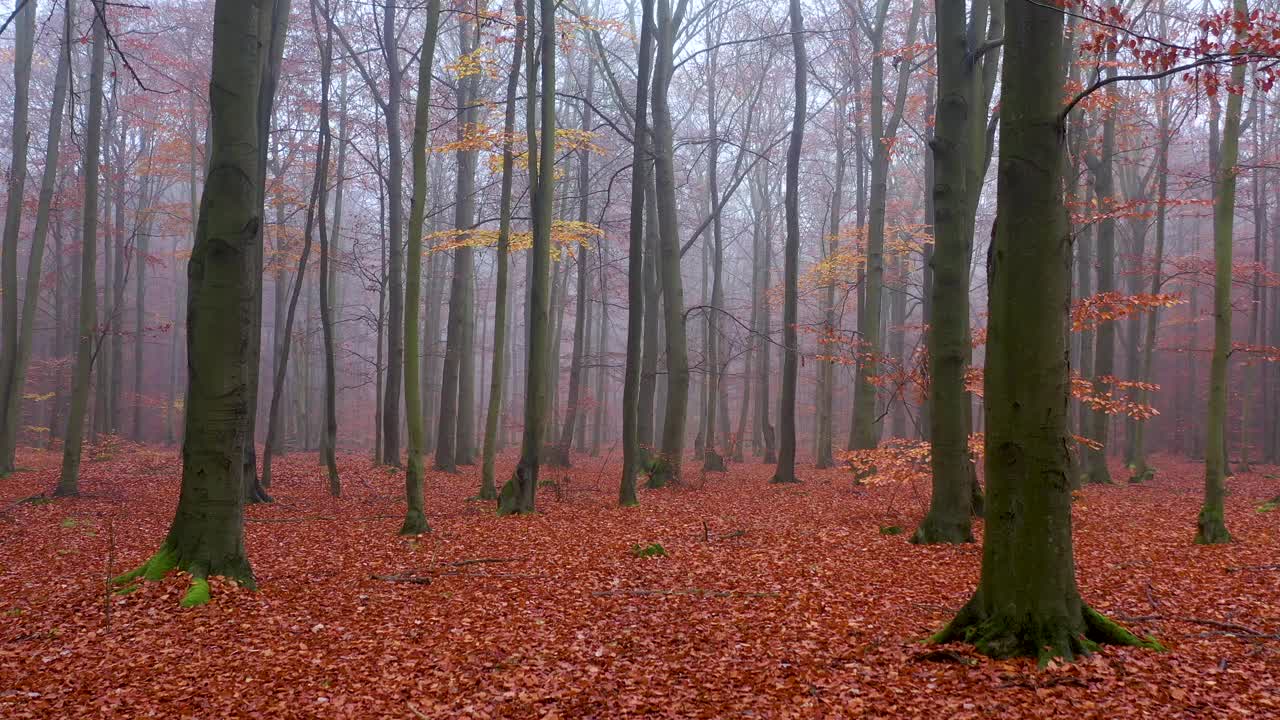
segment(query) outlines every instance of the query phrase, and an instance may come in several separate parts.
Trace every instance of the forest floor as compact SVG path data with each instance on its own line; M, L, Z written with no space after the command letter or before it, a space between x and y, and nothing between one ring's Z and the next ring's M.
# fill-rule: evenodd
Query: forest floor
M0 483L0 718L166 717L372 718L539 717L1060 717L1280 717L1280 511L1258 512L1259 504L1280 492L1276 467L1229 480L1228 523L1237 543L1201 548L1191 543L1200 497L1200 465L1160 456L1156 480L1142 486L1089 487L1075 503L1075 548L1082 595L1092 606L1165 643L1168 652L1109 647L1079 663L1038 669L1032 661L991 661L958 644L940 649L921 644L963 604L977 581L981 545L916 547L906 539L927 504L927 485L855 486L849 472L803 469L800 486L770 486L768 467L751 462L668 491L642 491L640 508L616 509L617 462L577 456L575 469L548 471L560 486L542 488L534 517L497 518L491 504L472 501L479 471L427 477L428 514L434 533L411 539L396 537L402 514L402 476L350 455L340 459L345 497L330 500L313 454L287 456L275 467L274 504L248 509L247 545L260 588L256 593L215 582L212 604L188 610L178 607L187 582L177 576L124 595L109 594L105 580L144 561L162 540L176 502L181 464L173 449L123 448L83 465L83 499L14 503L54 487L58 457L44 453L20 453L25 470ZM660 542L668 557L635 558L632 547ZM510 454L499 460L500 481L516 460Z

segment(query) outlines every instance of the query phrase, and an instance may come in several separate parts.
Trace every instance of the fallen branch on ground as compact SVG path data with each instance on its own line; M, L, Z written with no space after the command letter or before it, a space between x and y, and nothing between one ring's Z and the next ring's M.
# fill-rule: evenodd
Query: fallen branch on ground
M632 596L669 596L680 595L691 596L724 597L770 598L780 596L775 592L716 591L701 589L643 589L601 591L593 593L593 597Z

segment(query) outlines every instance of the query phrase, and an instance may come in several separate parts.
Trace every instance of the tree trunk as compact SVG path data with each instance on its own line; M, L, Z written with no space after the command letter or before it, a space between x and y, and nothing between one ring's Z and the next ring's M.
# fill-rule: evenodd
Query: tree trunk
M260 241L261 222L259 105L264 27L270 27L260 16L272 13L272 3L260 7L241 0L219 0L215 9L212 74L210 85L211 131L209 173L203 194L196 243L189 263L188 344L189 375L181 493L172 525L159 550L145 565L116 579L117 585L141 577L157 580L176 567L193 575L193 583L182 604L200 604L209 600L208 576L221 575L252 587L255 583L243 543L243 515L246 495L242 446L252 440L245 434L246 416L250 413L248 376L256 369L246 363L251 342L255 259L254 244Z
M965 411L970 399L964 389L968 349L968 278L972 238L967 212L971 127L978 110L973 71L966 60L971 51L965 24L965 9L961 3L936 0L937 53L937 102L933 140L930 145L934 168L932 191L934 218L934 247L930 262L932 273L928 342L929 362L929 435L931 446L932 491L929 510L910 540L919 544L972 542L969 500L969 453ZM972 22L981 27L977 14Z
M800 225L799 212L799 170L807 108L807 77L808 69L800 0L790 0L790 28L794 57L794 105L792 126L787 158L785 200L786 239L784 253L783 368L780 404L780 428L781 434L777 469L770 483L798 483L795 472L796 450L796 390L799 360L799 353L797 332Z
M996 230L988 263L990 317L985 382L987 483L989 508L979 586L972 598L934 641L967 640L983 653L998 657L1029 655L1044 663L1055 656L1069 660L1102 642L1140 645L1147 644L1084 605L1076 585L1071 530L1071 483L1068 476L1067 431L1068 366L1066 348L1071 246L1062 191L1064 149L1061 90L1064 80L1062 15L1055 9L1017 2L1008 5L1009 29L1001 101L1001 149Z
M35 40L37 0L29 0L14 11L14 87L10 162L3 239L0 249L0 425L4 426L0 443L0 475L13 472L17 430L23 423L21 415L26 365L22 360L22 331L19 327L19 307L18 252L22 215L25 204L25 189L30 131L28 127L30 82ZM38 286L38 281L26 278L27 287ZM56 171L56 162L53 168L46 165L45 176ZM54 115L61 112L55 102Z
M68 0L64 12L63 37L56 68L43 171L26 275L20 321L16 342L10 345L14 338L4 337L7 355L0 362L0 398L5 403L0 408L0 475L14 471L18 430L22 424L22 403L27 369L30 357L52 201L57 179L62 122L64 117L69 75L69 58L73 41L72 26L75 11L73 0ZM15 28L15 43L21 35L33 30L36 1L30 0ZM12 248L8 242L6 228L5 263L12 257L16 267L16 236ZM6 273L3 287L12 289L15 296L17 288ZM11 196L8 208L20 210L22 202L15 203ZM14 135L15 147L19 138L15 112ZM29 71L30 49L26 48L26 61ZM15 75L19 73L21 62L16 62ZM7 290L4 297L7 303L10 294ZM15 91L15 105L20 101ZM21 45L29 40L24 36Z
M386 59L388 90L384 112L387 136L389 170L387 188L388 224L388 299L386 364L383 388L382 429L382 463L400 467L400 418L401 386L403 378L404 278L403 233L402 222L403 172L400 116L403 70L400 64L397 40L396 3L388 2L383 5L382 46Z
M865 296L859 306L858 325L859 338L863 360L858 366L853 423L853 449L871 449L878 444L881 429L877 417L877 393L874 381L878 368L877 357L881 350L881 333L884 280L884 246L891 144L896 135L905 108L911 63L899 61L896 92L889 119L884 117L884 104L872 101L870 109L872 142L869 224L867 230ZM884 97L884 68L885 58L881 58L889 0L880 0L871 34L873 53L871 80L871 98ZM905 46L913 45L920 12L921 0L912 0Z
M574 435L580 428L579 422L585 427L586 418L580 407L585 376L584 366L586 345L590 333L587 299L590 284L587 248L577 248L575 252L577 273L573 346L565 418L558 443L550 464L565 467L571 466L570 450ZM579 222L585 224L589 222L590 148L582 148L579 152L578 172ZM581 109L581 128L584 133L591 132L588 111L594 97L594 65L588 64L585 93Z
M629 229L628 290L628 315L622 410L623 464L618 503L624 507L638 505L636 475L645 454L640 430L645 418L640 414L642 386L641 370L643 349L647 353L650 340L646 332L642 338L642 327L647 328L646 318L652 297L646 297L645 284L646 266L654 264L655 258L645 252L645 223L646 191L650 186L647 175L650 160L646 151L649 144L647 106L651 68L653 0L642 0L642 19L638 53L638 69L634 121ZM652 407L650 403L648 419L652 422Z
M833 446L833 429L835 382L835 363L830 360L820 360L818 366L818 382L816 388L816 429L815 466L819 469L834 467ZM837 98L834 135L835 151L835 174L830 204L828 238L825 255L829 259L836 258L839 251L844 183L846 167L845 128L847 121L847 101L843 94ZM823 288L823 325L818 352L820 356L833 356L835 347L828 342L836 340L836 284L833 277Z
M513 44L511 66L507 80L504 117L502 169L498 235L496 257L496 285L493 353L482 460L480 498L486 500L497 500L494 464L497 450L499 423L502 417L508 318L508 286L514 157L511 142L515 130L516 104L520 77L525 28L523 0L515 0L516 25Z
M1115 206L1114 165L1116 122L1116 108L1108 107L1103 110L1102 142L1099 157L1090 161L1099 210L1105 214L1097 226L1097 292L1101 294L1113 292L1115 288L1115 220L1112 212ZM1103 447L1090 446L1087 450L1086 482L1094 484L1111 484L1112 480L1107 465L1107 446L1109 442L1109 414L1096 410L1092 413L1088 436ZM1097 329L1092 381L1096 391L1100 391L1103 385L1110 385L1114 372L1116 321L1100 323ZM1116 84L1111 84L1104 91L1113 103L1116 99ZM1110 52L1107 58L1114 64L1115 52Z
M419 318L421 311L422 238L424 233L428 170L427 148L430 125L430 104L433 62L438 33L440 0L430 0L419 62L419 73L412 146L412 196L409 221L405 292L404 339L404 370L406 415L408 440L406 482L406 516L399 533L403 535L415 535L430 531L425 515L424 499L423 436L422 395L420 386Z
M63 443L63 458L58 484L53 494L60 496L75 496L79 494L79 469L82 451L83 429L90 387L90 379L95 351L94 338L97 312L96 251L98 236L98 194L102 128L103 76L105 53L106 29L104 24L105 0L92 0L95 6L86 133L83 167L84 189L79 308L79 329L70 403Z
M1203 544L1227 543L1231 540L1224 519L1225 481L1228 460L1226 444L1227 367L1232 347L1231 322L1232 248L1243 88L1246 66L1242 63L1232 66L1215 182L1214 203L1214 249L1215 271L1214 302L1214 339L1209 384L1206 426L1205 481L1204 501L1198 519L1196 542ZM1243 0L1234 0L1236 16L1248 16L1247 3ZM1243 42L1244 30L1236 30L1237 40Z
M334 324L331 307L331 278L333 271L331 267L327 207L328 190L327 183L327 170L331 147L331 135L329 115L329 95L332 71L332 27L326 20L321 62L320 141L324 166L319 169L319 201L318 205L319 225L319 262L317 287L319 296L324 365L324 408L320 447L327 474L327 488L331 497L341 496L341 484L336 461L336 374L334 352ZM312 19L316 34L319 35L318 19L316 13L316 0L312 0ZM335 214L335 234L340 213ZM343 180L339 171L338 183Z
M1162 268L1166 238L1166 204L1168 183L1169 149L1171 141L1170 112L1168 95L1163 92L1157 98L1158 121L1157 125L1156 190L1155 243L1151 289L1153 295L1159 293L1163 286ZM1145 433L1148 421L1139 421L1134 424L1134 436L1131 448L1131 470L1130 483L1140 483L1154 478L1155 469L1148 464L1145 442ZM1159 309L1153 307L1146 322L1140 370L1136 380L1146 383L1152 382L1154 357L1159 319ZM1142 388L1135 398L1138 403L1148 403L1149 392ZM1161 89L1167 91L1167 85Z
M752 201L756 219L755 226L763 225L763 232L756 233L756 243L753 249L753 269L757 279L754 283L753 302L757 307L757 324L754 330L759 354L757 405L755 427L761 439L756 451L762 450L762 463L767 464L776 464L775 434L770 415L770 395L772 340L770 328L770 315L768 301L771 271L771 251L773 224L772 207L769 198L769 184L767 171L762 165L761 180L752 187Z
M686 0L677 0L678 6L673 14L670 0L658 0L656 69L652 94L654 129L654 148L659 238L661 249L659 254L660 276L664 299L664 324L666 333L667 393L660 462L650 476L648 486L658 488L680 482L687 417L689 375L682 281L680 270L680 246L675 187L673 130L668 94L674 69L674 46L686 5Z
M533 513L534 509L547 406L547 368L551 361L550 348L549 278L551 233L553 214L556 112L555 103L555 51L556 47L555 0L540 0L541 44L541 61L534 60L533 23L529 23L527 82L528 114L526 125L529 141L529 161L531 188L532 245L529 255L531 266L528 303L528 350L525 401L525 419L520 460L513 475L500 491L498 513L502 515ZM541 71L540 113L534 112L534 99L537 94L536 74L539 64ZM537 171L536 181L533 177L534 167Z

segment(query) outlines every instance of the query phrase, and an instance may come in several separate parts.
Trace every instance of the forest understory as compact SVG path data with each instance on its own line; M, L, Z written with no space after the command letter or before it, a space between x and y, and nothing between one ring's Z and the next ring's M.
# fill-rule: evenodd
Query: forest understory
M546 469L535 516L499 519L490 503L474 500L479 468L425 478L430 534L402 539L403 475L353 455L339 456L346 496L330 499L314 453L277 459L271 503L247 508L246 541L261 591L214 580L212 603L189 610L178 606L188 582L176 574L123 595L110 592L108 578L143 563L162 540L178 496L180 461L172 449L120 446L84 464L81 499L42 499L57 480L59 455L20 450L19 471L0 486L0 717L351 717L1063 717L1260 718L1280 715L1280 524L1260 506L1277 495L1279 468L1264 465L1228 480L1227 515L1235 543L1196 547L1190 535L1201 500L1202 465L1161 455L1155 480L1143 485L1088 486L1074 502L1075 551L1082 596L1091 606L1167 647L1165 652L1107 646L1083 662L1037 667L1034 660L991 660L964 646L924 645L965 603L978 577L982 545L915 546L907 538L928 505L928 483L856 485L850 471L801 468L799 485L768 484L773 466L747 463L664 490L642 490L640 507L616 508L618 460L575 456L572 470ZM509 452L498 459L498 478L509 476L518 457Z

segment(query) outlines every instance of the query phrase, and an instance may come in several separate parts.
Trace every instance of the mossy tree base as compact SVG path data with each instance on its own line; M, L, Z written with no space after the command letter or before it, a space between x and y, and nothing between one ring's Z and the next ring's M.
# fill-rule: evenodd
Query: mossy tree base
M713 450L706 450L704 453L703 466L703 470L707 472L727 472L727 466L722 455Z
M512 477L502 487L497 497L498 502L497 515L502 516L532 514L535 509L534 499L536 490L536 471L522 460L516 469Z
M679 484L679 477L678 472L669 460L663 457L655 455L650 461L647 468L648 476L645 487L649 489L660 489Z
M405 536L414 535L418 535L431 532L431 529L424 515L421 511L410 510L406 515L405 519L399 531L399 535Z
M53 497L66 498L79 497L78 485L68 485L60 481L57 485L52 493Z
M1043 667L1051 660L1073 661L1090 654L1103 644L1139 647L1161 651L1163 647L1154 637L1140 638L1100 613L1080 602L1077 617L1040 617L1000 613L988 614L981 609L977 595L946 627L927 641L933 644L956 642L970 643L981 653L993 658L1032 657Z
M1221 508L1202 508L1198 518L1197 529L1195 540L1196 544L1224 544L1229 543L1233 540L1226 528Z
M163 580L171 571L180 570L190 573L192 580L188 590L180 601L181 607L193 607L206 604L212 599L208 578L212 576L226 577L249 589L256 589L256 583L246 558L241 558L241 562L233 561L211 570L207 561L193 561L184 557L167 541L155 554L139 567L115 577L109 582L121 594L131 592L137 588L137 581L156 582Z
M480 500L489 501L494 501L498 499L498 492L495 484L492 479L486 479L482 485L476 497Z
M967 516L962 520L943 518L931 512L924 519L908 541L914 544L964 544L974 542L971 525Z
M1138 463L1130 467L1132 473L1128 481L1129 484L1141 484L1152 481L1156 474L1156 468L1148 466L1143 463Z
M795 476L793 472L787 472L779 471L769 479L770 484L799 484L801 481Z

